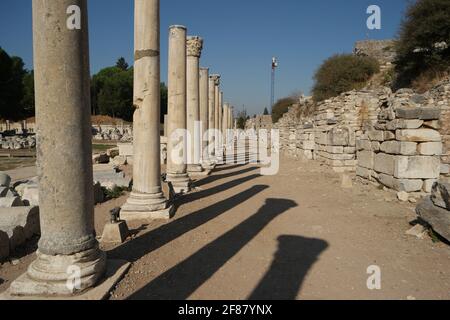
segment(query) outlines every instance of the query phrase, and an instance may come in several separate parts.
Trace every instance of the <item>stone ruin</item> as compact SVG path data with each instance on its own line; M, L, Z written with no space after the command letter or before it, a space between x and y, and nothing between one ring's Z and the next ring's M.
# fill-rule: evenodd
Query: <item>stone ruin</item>
M404 191L410 193L430 193L433 185L439 178L449 179L449 171L448 103L450 95L450 80L446 80L425 94L417 94L408 89L402 89L394 93L388 88L380 88L376 90L366 90L346 92L337 97L319 103L311 114L301 114L302 110L311 109L311 100L293 106L274 127L280 130L280 144L283 151L291 156L324 162L336 172L354 171L358 176L397 191Z
M7 150L12 150L31 149L36 147L36 136L34 135L8 135L0 134L0 149Z
M100 126L93 126L92 129L93 139L100 141L113 141L128 142L132 142L133 136L132 126L104 126L98 125Z
M450 79L444 79L429 91L420 95L409 89L401 89L396 92L384 87L372 90L350 91L315 105L310 98L293 105L274 127L280 130L280 147L282 152L291 157L299 159L320 161L339 173L351 172L363 180L396 192L400 200L406 201L430 195L418 206L417 213L443 237L449 239L450 214L448 203L448 193L450 178Z
M38 190L30 184L23 184L19 183L11 184L11 179L7 174L0 172L0 261L7 259L17 248L25 244L29 240L35 236L40 234L39 213L39 207L35 204Z

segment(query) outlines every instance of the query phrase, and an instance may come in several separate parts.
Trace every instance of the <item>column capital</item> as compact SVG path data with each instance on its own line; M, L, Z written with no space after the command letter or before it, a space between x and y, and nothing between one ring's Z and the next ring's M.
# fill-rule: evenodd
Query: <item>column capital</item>
M203 46L203 40L201 37L197 36L189 36L186 43L187 47L187 56L189 56L200 57L202 52Z
M212 74L211 76L210 74L210 79L211 79L216 83L214 84L218 86L219 84L220 86L220 82L221 76L219 74Z

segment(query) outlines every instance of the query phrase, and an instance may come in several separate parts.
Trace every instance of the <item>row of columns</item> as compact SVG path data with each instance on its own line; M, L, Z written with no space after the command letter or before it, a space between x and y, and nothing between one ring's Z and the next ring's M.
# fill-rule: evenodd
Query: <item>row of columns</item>
M97 285L105 275L107 265L106 254L99 249L94 227L93 177L90 110L90 84L87 11L87 0L33 0L33 20L37 146L41 233L36 260L32 262L26 273L12 283L9 291L12 296L68 296L85 291ZM231 106L222 103L223 95L220 91L220 75L209 75L209 69L198 67L204 41L199 37L187 37L185 26L171 26L169 32L168 113L167 117L168 151L167 178L180 193L189 191L190 180L188 174L211 168L222 156L220 139L214 134L208 135L208 141L200 142L201 148L196 147L194 141L200 141L207 130L219 130L223 132L232 128L233 116ZM126 220L169 218L173 213L173 207L163 194L161 176L160 143L160 0L135 0L134 69L134 136L133 189L127 201L122 208L121 217ZM186 140L175 136L178 129L187 129L191 132L190 151L193 156L191 163L174 161L171 155L179 151L179 158L186 158ZM80 8L81 28L71 29L66 25L68 8L74 6ZM71 280L75 280L75 286L68 285ZM54 134L63 131L68 134L62 135ZM75 273L77 279L71 279Z

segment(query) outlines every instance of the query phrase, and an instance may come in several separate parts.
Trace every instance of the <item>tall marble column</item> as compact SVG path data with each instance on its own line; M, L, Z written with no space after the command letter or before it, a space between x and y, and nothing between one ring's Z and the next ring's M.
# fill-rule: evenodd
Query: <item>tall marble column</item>
M33 0L33 30L37 141L37 164L38 170L41 237L38 246L37 257L31 264L26 273L11 284L10 291L11 296L69 296L93 288L104 275L106 267L106 255L99 249L94 227L94 211L91 131L90 112L90 85L87 4L87 0ZM72 30L67 27L67 8L74 5L81 9L81 28ZM71 287L66 284L72 275L68 269L79 271L79 285Z
M209 136L209 152L210 158L209 160L213 163L217 162L215 157L216 151L215 131L216 129L216 85L220 83L220 75L214 74L210 75L209 82L209 120L208 124Z
M220 142L221 138L219 133L220 131L220 114L221 110L220 103L220 77L219 75L216 79L215 83L214 98L215 103L214 108L215 108L214 125L215 134L214 141L215 157L217 162L220 162L221 157Z
M171 182L176 193L186 193L190 191L190 180L187 171L187 150L186 131L187 127L186 106L187 101L186 68L187 62L186 55L187 51L186 40L186 29L184 26L174 25L169 28L169 57L168 62L169 66L168 75L168 150L167 176L167 180Z
M134 114L133 131L134 138L133 171L133 189L126 203L122 208L121 218L125 220L160 219L169 219L174 207L170 206L162 191L161 174L160 137L160 27L159 0L135 0L135 36L134 91L134 105L136 109Z
M199 77L200 87L200 111L201 131L200 136L202 141L201 160L202 167L207 170L213 169L209 160L208 145L209 137L205 135L208 133L209 113L209 68L201 68Z
M188 174L197 174L204 170L200 164L201 156L201 144L200 111L200 101L199 97L200 93L200 84L199 61L203 45L203 40L197 36L187 37L187 129L190 135L188 143L188 150L189 154L188 161Z
M228 130L229 112L229 107L228 103L225 103L223 109L223 118L222 122L223 138L223 143L225 147L228 143Z

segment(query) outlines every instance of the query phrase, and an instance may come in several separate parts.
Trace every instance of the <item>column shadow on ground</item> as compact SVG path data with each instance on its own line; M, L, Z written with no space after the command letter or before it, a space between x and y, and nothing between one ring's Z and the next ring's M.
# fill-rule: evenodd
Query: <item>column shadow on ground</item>
M227 171L232 170L241 167L245 166L242 164L231 165L223 164L225 165L220 165L214 169L214 173L225 171Z
M179 198L175 203L177 208L184 204L195 201L200 199L204 199L210 196L219 194L220 193L233 188L237 186L260 177L262 176L258 174L253 174L248 176L236 179L216 186L212 188L191 193L185 195Z
M205 178L197 181L193 184L197 187L199 187L219 180L224 179L231 177L248 173L256 170L260 168L257 167L251 167L240 170L216 175L214 175Z
M124 259L131 262L135 262L142 257L174 240L188 232L195 229L204 224L212 220L265 190L269 186L256 185L234 196L182 217L147 233L116 248L108 251L108 258ZM235 184L239 184L253 179L258 176L249 176L229 183L228 186L219 186L227 188ZM204 192L212 192L210 189Z
M278 238L278 248L271 266L266 274L250 296L248 300L295 300L300 292L303 281L307 274L319 257L329 246L327 242L319 239L313 239L300 236L289 236L285 235Z
M188 298L215 273L276 218L288 210L297 206L294 201L285 199L267 199L265 204L252 216L214 241L204 247L182 262L167 271L133 294L128 299L142 300L146 299L155 300L184 300ZM264 188L264 186L259 186L259 188Z

